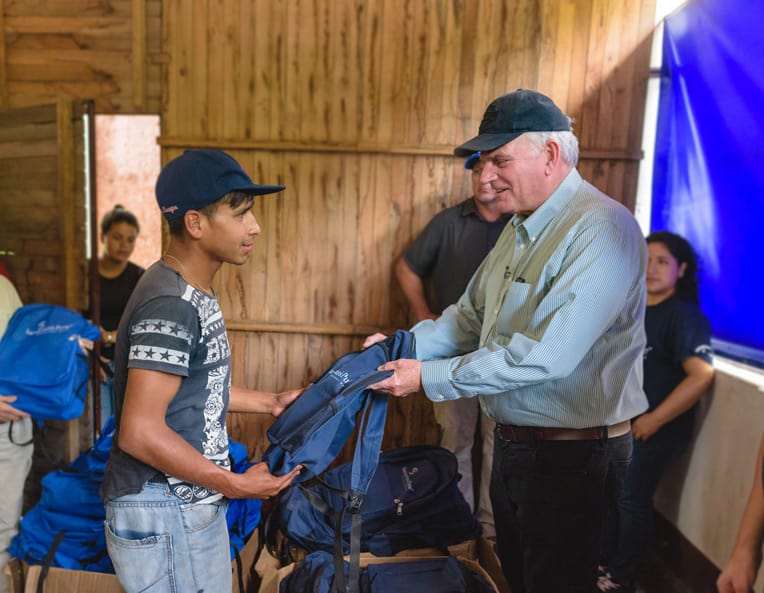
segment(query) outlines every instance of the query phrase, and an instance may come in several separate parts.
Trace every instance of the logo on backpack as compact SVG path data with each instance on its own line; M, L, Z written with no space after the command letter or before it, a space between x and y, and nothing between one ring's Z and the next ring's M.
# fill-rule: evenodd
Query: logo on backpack
M36 330L26 329L26 335L31 336L36 336L54 333L69 333L73 326L73 324L48 326L44 320L39 322ZM77 339L77 336L71 336L67 339L72 340Z
M331 369L328 374L335 379L338 383L340 387L344 386L350 383L350 377L348 372L339 370Z

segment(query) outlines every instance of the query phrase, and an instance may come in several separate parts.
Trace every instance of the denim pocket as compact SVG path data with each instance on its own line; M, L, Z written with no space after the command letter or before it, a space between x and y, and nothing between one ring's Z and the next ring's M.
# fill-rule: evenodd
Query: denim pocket
M222 512L225 512L226 503L211 503L207 504L181 505L180 509L184 530L189 533L202 531L214 524Z
M110 525L106 521L105 530L107 548L112 561L119 576L122 586L128 591L140 591L144 593L175 592L172 556L172 543L170 534L154 535L135 539L122 537L114 533Z

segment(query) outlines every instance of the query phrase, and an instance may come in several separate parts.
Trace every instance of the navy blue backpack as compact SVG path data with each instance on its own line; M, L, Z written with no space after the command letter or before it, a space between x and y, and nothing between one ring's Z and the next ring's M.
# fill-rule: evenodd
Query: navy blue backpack
M19 308L11 318L0 343L0 393L17 395L18 399L13 405L38 420L68 420L80 417L84 410L90 371L88 358L79 342L80 337L93 341L99 338L101 330L77 313L61 306L45 304L33 304Z
M447 553L446 547L476 538L482 530L458 487L458 463L453 453L438 446L411 446L383 452L361 508L361 551L381 556L392 556L403 550L422 548L435 548ZM351 479L351 464L344 464L326 472L321 481L302 488L290 485L268 518L264 538L269 551L285 565L297 560L303 551L310 553L319 550L330 552L334 549L336 533L340 527L344 555L350 552L351 518L340 514L345 502L341 493L348 489Z
M367 389L371 385L392 375L392 371L377 371L378 367L386 362L402 358L415 358L415 336L407 331L399 330L386 339L363 350L349 353L341 357L292 404L284 412L268 430L267 435L271 444L262 457L274 475L284 475L300 464L305 469L295 480L295 484L322 473L339 454L356 426L357 416L361 413L359 431L353 462L352 490L362 496L366 491L375 469L383 437L387 406L387 396Z
M358 587L361 523L361 510L368 487L376 471L383 437L387 407L387 395L370 391L369 386L392 375L392 371L377 371L378 367L386 362L402 358L415 358L415 337L410 332L399 330L386 339L363 350L350 353L341 357L317 380L276 420L267 433L271 445L262 456L273 474L281 476L301 464L304 469L294 482L301 482L321 473L336 459L358 423L358 433L347 489L337 493L343 502L339 511L341 524L346 513L350 515L351 530L350 545L351 564L350 581L352 587ZM338 562L342 561L341 535L338 531L335 540L335 555ZM318 498L312 499L308 498L323 512L330 512Z
M359 593L496 593L495 589L483 575L472 571L454 557L447 556L440 558L412 558L405 561L390 563L370 564L360 572ZM347 580L349 573L349 565L343 562L342 570L338 571L330 554L319 551L310 554L301 562L280 582L279 593L327 593L344 590L342 581Z

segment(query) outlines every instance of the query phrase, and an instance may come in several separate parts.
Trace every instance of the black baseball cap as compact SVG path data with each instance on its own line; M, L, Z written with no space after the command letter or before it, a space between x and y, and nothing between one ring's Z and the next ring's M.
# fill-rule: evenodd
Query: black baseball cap
M534 91L519 89L511 93L506 94L492 101L486 109L479 128L479 135L455 148L454 155L466 158L476 152L489 152L515 139L524 133L534 131L571 131L570 119L554 103L549 97Z
M216 201L232 191L240 191L255 195L262 195L282 191L286 187L278 185L260 185L254 183L236 160L225 152L215 149L189 149L179 156L167 163L160 173L156 183L155 191L158 204L165 218L169 221L180 217L190 210L198 210Z

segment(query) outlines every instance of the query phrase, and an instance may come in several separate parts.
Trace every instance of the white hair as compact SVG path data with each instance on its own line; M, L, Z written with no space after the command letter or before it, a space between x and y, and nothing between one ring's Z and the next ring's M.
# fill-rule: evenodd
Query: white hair
M533 148L538 152L542 150L548 141L553 140L559 145L561 158L565 163L574 167L577 165L579 157L579 150L578 141L575 135L572 131L549 131L539 132L536 131L532 132L527 132L524 134Z

